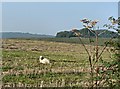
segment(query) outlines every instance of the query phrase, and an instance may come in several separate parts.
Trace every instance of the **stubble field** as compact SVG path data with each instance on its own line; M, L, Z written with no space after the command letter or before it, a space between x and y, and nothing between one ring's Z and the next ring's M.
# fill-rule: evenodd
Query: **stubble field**
M35 40L15 39L3 39L2 42L2 74L3 76L2 81L3 86L12 86L17 85L18 87L25 86L47 87L63 87L67 86L71 87L76 86L87 86L87 82L89 81L90 74L89 76L90 68L88 63L88 57L82 45L81 44L67 43L56 42L46 41ZM39 61L39 56L41 56L41 55L49 59L50 60L50 64L41 64ZM109 52L106 50L103 55L104 60L109 60L109 56L110 56ZM99 46L99 51L101 51L103 47L101 46ZM90 46L88 45L86 45L88 50L90 50ZM94 51L94 49L91 50Z

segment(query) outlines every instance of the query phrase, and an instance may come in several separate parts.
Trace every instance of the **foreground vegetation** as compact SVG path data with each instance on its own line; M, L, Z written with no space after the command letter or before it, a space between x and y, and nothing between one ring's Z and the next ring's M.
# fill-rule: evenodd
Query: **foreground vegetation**
M84 48L79 44L70 43L66 43L47 41L35 40L15 39L3 39L3 43L2 48L3 48L2 57L3 57L2 64L2 71L3 77L2 82L3 80L3 86L13 86L13 84L15 84L20 87L23 86L31 86L50 87L63 87L67 86L71 87L76 86L88 86L89 84L90 75L88 74L90 71L90 70L87 58L88 58L87 53L86 53ZM46 65L42 64L39 63L39 56L41 55L49 59L50 59L51 64ZM109 59L110 55L108 49L112 49L112 47L107 47L102 57L107 61L113 61ZM87 49L90 50L89 45L86 45ZM101 46L99 46L100 50L101 51L103 47Z

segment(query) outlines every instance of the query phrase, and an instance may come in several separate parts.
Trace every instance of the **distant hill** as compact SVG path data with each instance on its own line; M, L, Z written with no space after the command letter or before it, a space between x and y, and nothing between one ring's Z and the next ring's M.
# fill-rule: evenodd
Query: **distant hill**
M47 35L35 34L27 33L15 32L0 32L0 38L50 38L55 37L51 35Z
M99 35L100 33L99 37L104 38L109 38L118 36L118 33L112 31L104 30L106 29L102 29L100 30L96 30L96 31ZM81 35L81 37L88 38L89 37L88 33L89 33L91 37L95 37L95 33L94 35L95 31L95 30L92 30L92 32L86 28L81 29L76 31L79 32ZM61 31L63 32L58 32L56 35L56 37L66 37L68 38L72 37L76 37L75 34L71 31Z

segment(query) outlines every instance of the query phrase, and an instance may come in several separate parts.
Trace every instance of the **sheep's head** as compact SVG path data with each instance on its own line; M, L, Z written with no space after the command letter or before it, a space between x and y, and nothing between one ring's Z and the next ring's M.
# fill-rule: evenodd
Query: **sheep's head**
M42 56L40 56L40 60L43 60L45 58Z

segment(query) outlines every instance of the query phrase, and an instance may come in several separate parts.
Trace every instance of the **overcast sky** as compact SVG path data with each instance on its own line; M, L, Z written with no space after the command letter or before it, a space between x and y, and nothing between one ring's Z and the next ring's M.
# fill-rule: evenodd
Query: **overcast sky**
M113 16L117 18L118 16L118 3L116 2L74 2L76 3L70 2L72 3L68 2L6 2L2 3L2 31L5 32L27 32L31 33L44 34L55 35L57 32L66 30L70 30L73 28L82 28L82 25L79 19L88 18L92 20L97 19L100 21L97 25L98 25L102 28L103 25L108 22L107 20L109 16Z

